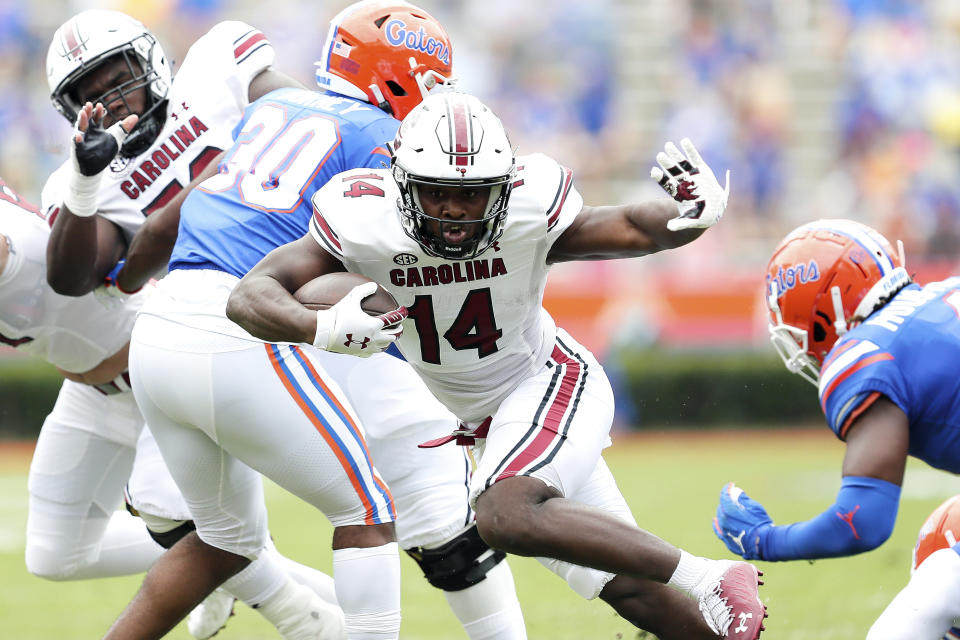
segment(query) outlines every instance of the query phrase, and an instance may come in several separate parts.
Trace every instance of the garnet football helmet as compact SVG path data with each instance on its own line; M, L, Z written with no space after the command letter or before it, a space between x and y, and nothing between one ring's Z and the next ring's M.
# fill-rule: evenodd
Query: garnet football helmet
M342 11L332 20L324 48L323 58L315 63L317 83L321 88L366 101L401 119L436 87L451 84L452 56L449 38L440 23L424 10L402 1L375 0L354 3Z
M142 23L121 12L105 10L89 10L77 14L58 28L49 47L47 57L47 77L53 103L57 110L73 125L82 106L77 90L86 75L111 58L122 56L132 77L120 85L109 89L102 95L90 100L95 104L100 101L106 106L118 97L124 102L128 113L132 113L126 98L135 91L146 87L146 106L144 112L139 114L139 121L121 148L121 154L130 157L143 152L156 138L164 124L166 99L172 78L170 66L157 39Z
M953 547L957 543L960 536L960 494L946 500L930 514L920 529L917 541L913 551L912 571L916 570L930 555L941 549Z
M902 252L897 255L885 238L870 227L851 220L818 220L799 227L786 236L774 252L767 269L766 293L769 310L769 331L771 340L789 370L817 385L820 366L837 339L889 300L892 295L911 282L903 264Z
M477 98L463 93L447 92L428 97L405 118L391 146L393 176L402 192L398 204L405 232L430 255L455 260L471 259L489 248L502 234L515 172L514 157L507 134L499 118ZM431 187L489 188L489 194L482 218L470 221L452 221L430 216L424 211L419 198L419 189ZM451 243L444 240L443 227L453 223L469 231L464 242Z

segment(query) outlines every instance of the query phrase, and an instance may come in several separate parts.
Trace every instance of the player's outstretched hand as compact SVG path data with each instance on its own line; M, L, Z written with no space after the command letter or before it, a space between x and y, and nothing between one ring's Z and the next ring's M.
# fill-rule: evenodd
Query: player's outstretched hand
M139 117L133 113L105 130L102 125L107 110L100 102L94 107L89 101L79 111L75 125L71 153L74 167L82 176L94 176L106 168L116 155L129 133L137 123Z
M704 161L689 138L685 138L680 141L683 152L672 142L666 142L664 151L659 152L656 157L659 167L651 167L650 176L677 202L678 216L667 222L668 230L677 231L690 228L708 228L717 223L722 216L726 207L729 194L729 169L726 173L725 186L721 187L709 166Z
M384 351L402 335L402 321L407 315L406 308L377 316L370 316L360 308L362 300L375 293L378 285L372 281L356 286L338 302L329 309L317 311L317 331L314 343L318 348L336 352L366 357Z
M730 551L748 560L761 559L761 539L773 525L772 520L762 505L751 498L731 481L722 489L719 502L713 524L714 533L721 539Z

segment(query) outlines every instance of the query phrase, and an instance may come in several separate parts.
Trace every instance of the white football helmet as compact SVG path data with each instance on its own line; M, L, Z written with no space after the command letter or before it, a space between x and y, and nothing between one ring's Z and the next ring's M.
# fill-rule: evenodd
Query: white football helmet
M428 96L404 119L391 146L393 175L402 194L398 204L405 232L430 255L455 260L471 259L489 248L502 234L515 172L514 155L506 132L499 118L477 98L464 93L448 92ZM476 225L480 231L468 235L468 240L457 244L445 242L442 233L443 225L453 223L427 215L421 205L417 189L432 186L465 188L491 187L483 217L474 221L457 221L460 226Z
M91 102L102 102L106 105L109 94L118 93L124 104L129 93L147 87L146 109L121 149L123 155L134 156L143 151L153 142L162 128L165 118L165 103L172 79L171 69L163 50L155 37L142 23L121 12L106 10L88 10L75 15L57 29L48 50L47 61L47 77L53 103L57 110L73 124L81 107L76 89L88 73L114 56L123 56L133 79L111 88Z

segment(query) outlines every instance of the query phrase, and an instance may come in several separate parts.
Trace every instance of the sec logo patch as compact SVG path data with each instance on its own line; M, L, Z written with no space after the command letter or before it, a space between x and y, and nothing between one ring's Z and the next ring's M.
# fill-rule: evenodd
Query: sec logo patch
M415 264L419 260L415 255L407 253L402 253L394 256L393 260L395 264L403 266Z

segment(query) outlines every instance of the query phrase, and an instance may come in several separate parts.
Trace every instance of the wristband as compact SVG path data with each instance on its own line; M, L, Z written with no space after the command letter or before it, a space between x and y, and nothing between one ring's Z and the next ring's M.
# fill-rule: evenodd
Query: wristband
M101 178L101 174L90 176L83 176L75 166L71 176L67 193L63 200L63 205L74 215L81 217L91 217L97 213L97 199Z
M325 350L329 350L330 341L330 337L334 327L336 318L336 313L331 309L317 310L317 328L313 344L316 347Z

